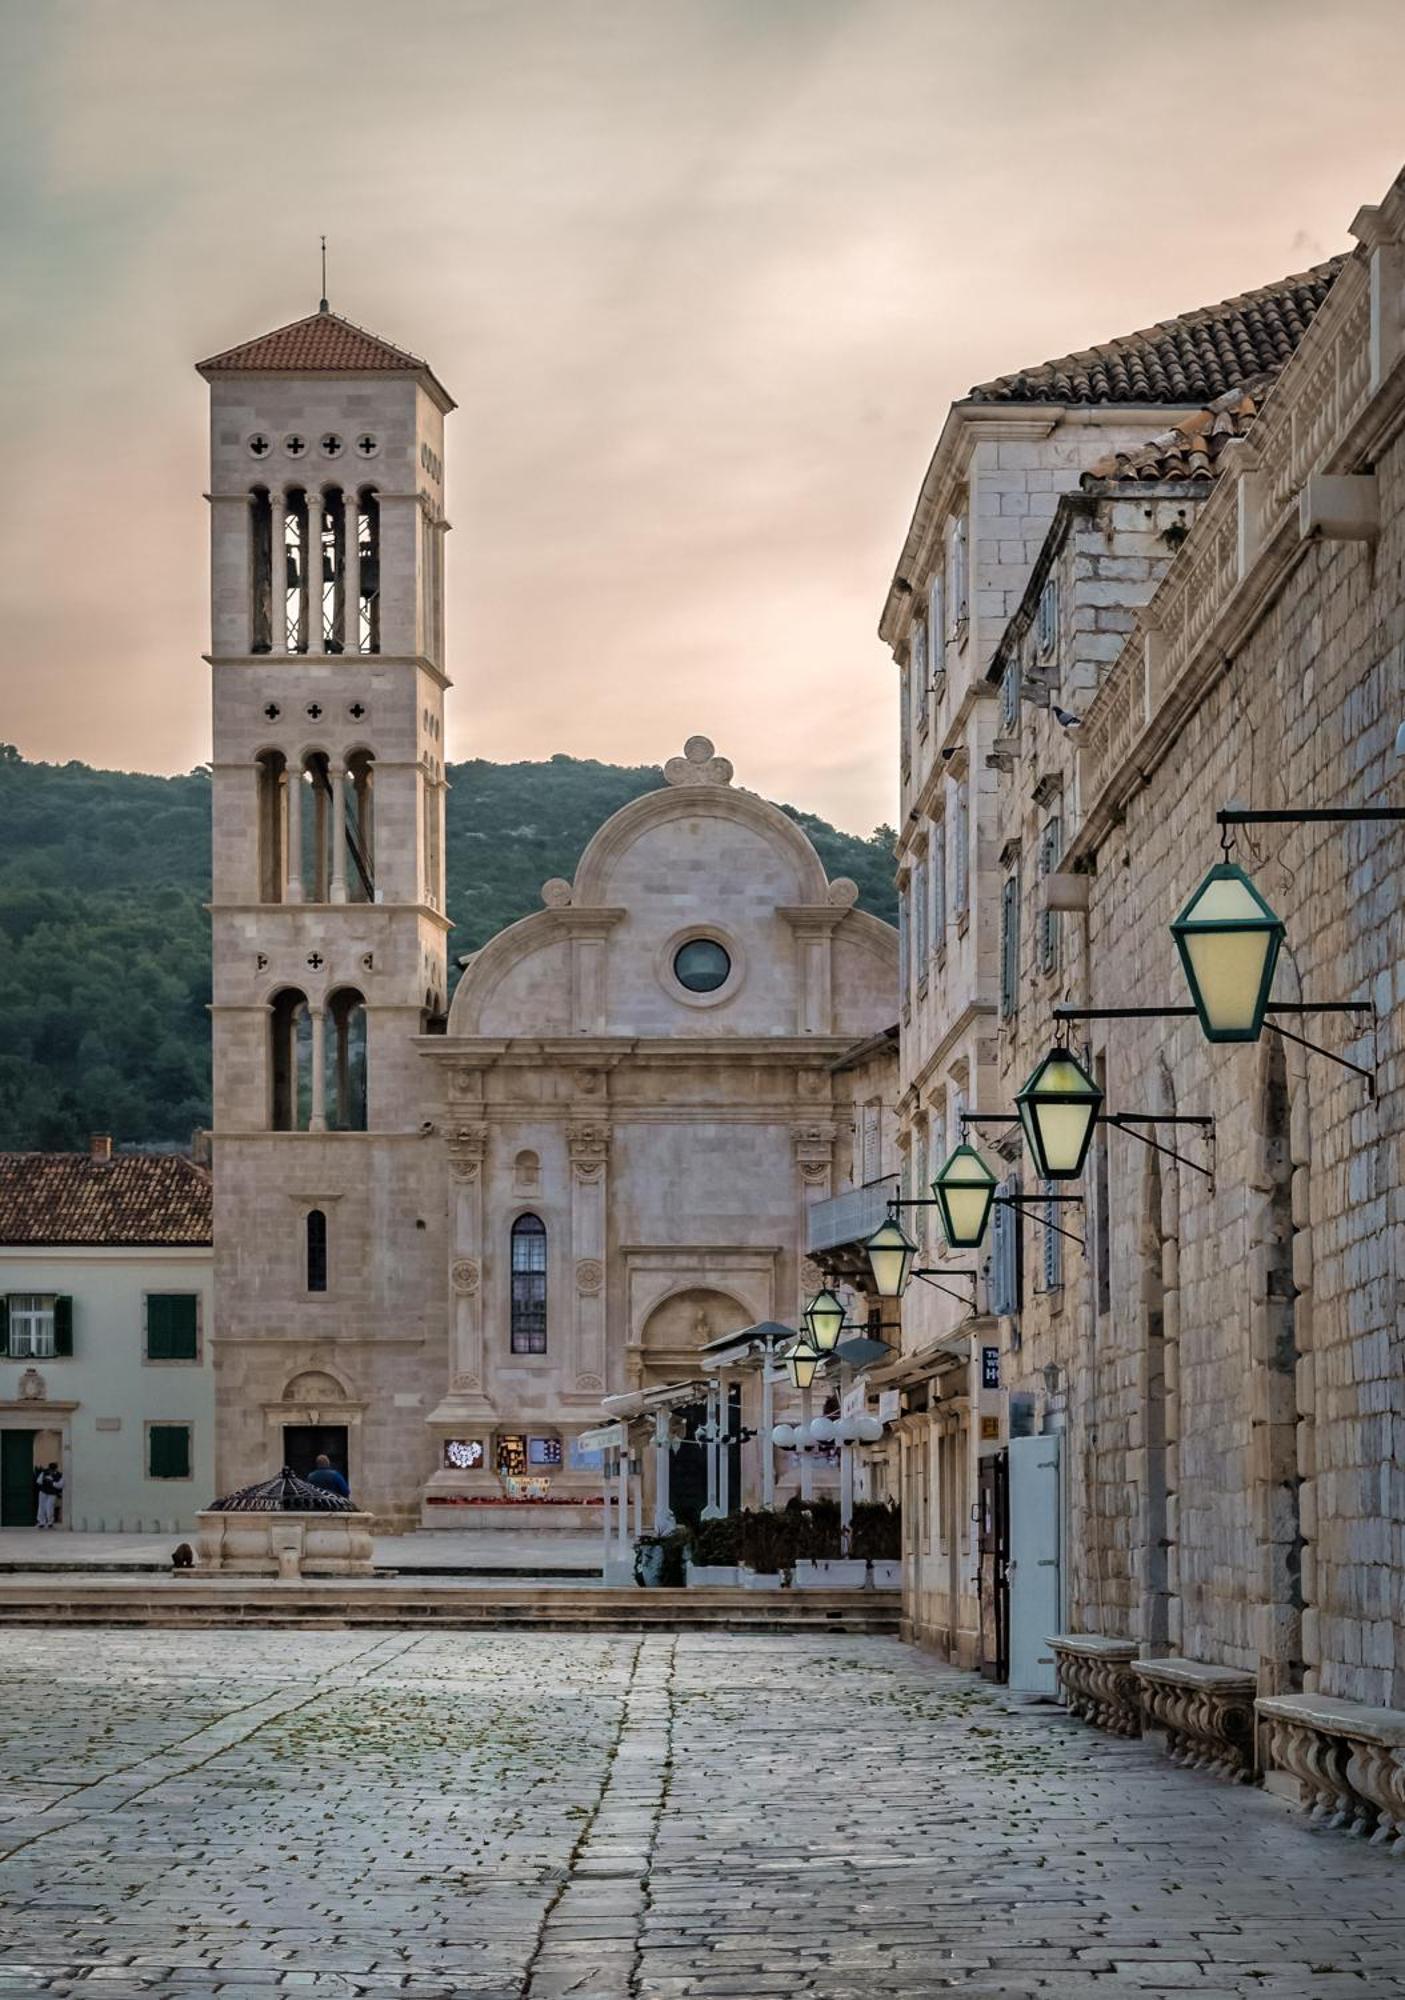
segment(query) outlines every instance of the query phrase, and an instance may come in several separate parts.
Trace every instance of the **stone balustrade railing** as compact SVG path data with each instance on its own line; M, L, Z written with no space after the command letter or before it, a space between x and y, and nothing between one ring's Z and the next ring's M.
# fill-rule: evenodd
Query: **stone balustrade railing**
M1298 1802L1313 1818L1379 1844L1389 1843L1394 1853L1405 1856L1405 1711L1378 1709L1311 1693L1259 1698L1255 1707L1265 1730L1263 1750L1270 1788L1281 1791L1295 1789ZM1281 1773L1290 1783L1274 1782Z
M1058 1684L1071 1713L1114 1734L1136 1738L1141 1732L1141 1709L1138 1685L1130 1669L1138 1650L1136 1643L1086 1634L1051 1636L1048 1642L1054 1654Z
M1177 1657L1136 1661L1130 1669L1138 1685L1146 1726L1165 1731L1167 1753L1172 1761L1189 1768L1208 1769L1236 1781L1249 1782L1254 1770L1254 1707L1257 1680L1255 1674Z

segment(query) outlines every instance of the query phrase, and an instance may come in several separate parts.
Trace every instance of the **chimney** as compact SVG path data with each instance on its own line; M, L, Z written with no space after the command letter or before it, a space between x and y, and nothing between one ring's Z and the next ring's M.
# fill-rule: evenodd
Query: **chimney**
M95 1165L103 1165L111 1163L113 1142L110 1134L95 1134L90 1137L89 1154L90 1162Z
M211 1131L206 1128L197 1128L192 1132L191 1147L191 1157L193 1164L209 1171L212 1165Z

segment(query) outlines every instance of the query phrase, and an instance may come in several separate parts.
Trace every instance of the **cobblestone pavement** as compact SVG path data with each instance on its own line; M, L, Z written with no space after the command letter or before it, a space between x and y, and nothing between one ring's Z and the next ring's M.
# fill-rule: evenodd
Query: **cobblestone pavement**
M967 2000L1137 1996L1139 2000L1383 2000L1405 1995L1405 1865L1380 1850L1313 1828L1264 1795L1167 1767L1151 1749L1101 1736L1047 1708L1027 1707L886 1640L593 1634L238 1631L0 1633L5 1725L0 1742L0 1994L159 1995L182 2000L397 1994L531 2000L688 2000L693 1996L962 1996Z

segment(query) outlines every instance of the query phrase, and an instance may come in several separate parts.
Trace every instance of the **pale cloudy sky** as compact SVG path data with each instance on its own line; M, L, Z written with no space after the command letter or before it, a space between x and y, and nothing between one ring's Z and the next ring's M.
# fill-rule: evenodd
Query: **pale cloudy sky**
M333 307L427 357L460 403L449 437L451 755L662 761L694 730L713 735L744 783L863 831L894 812L894 673L874 626L945 405L976 381L1271 280L1341 248L1356 207L1380 197L1405 157L1405 6L1394 0L644 0L16 0L0 0L0 393L8 462L0 548L0 734L31 756L173 772L208 757L204 391L192 362L316 307L316 236L329 234Z

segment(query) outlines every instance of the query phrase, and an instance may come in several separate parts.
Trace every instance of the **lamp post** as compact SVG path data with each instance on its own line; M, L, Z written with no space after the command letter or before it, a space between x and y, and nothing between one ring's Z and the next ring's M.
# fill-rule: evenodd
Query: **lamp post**
M1045 1180L1075 1179L1081 1175L1097 1118L1104 1100L1102 1090L1067 1048L1056 1045L1036 1067L1014 1100L1038 1175Z
M1278 957L1287 929L1242 869L1227 859L1211 868L1170 927L1204 1034L1211 1043L1256 1042L1261 1035Z
M980 1248L990 1219L997 1185L996 1178L978 1152L963 1140L952 1153L932 1182L942 1232L949 1250L973 1250Z

